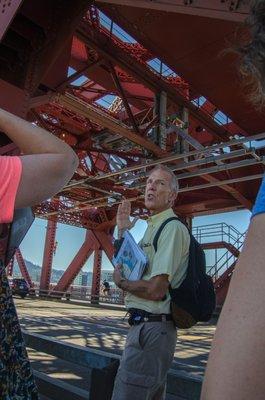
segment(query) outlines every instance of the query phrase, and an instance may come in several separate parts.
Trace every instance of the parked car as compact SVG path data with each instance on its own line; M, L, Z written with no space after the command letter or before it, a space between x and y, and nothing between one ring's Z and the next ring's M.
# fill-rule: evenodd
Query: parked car
M18 295L22 298L25 298L29 293L29 289L30 289L28 284L24 278L9 278L9 283L10 287L12 290L12 294L17 295Z

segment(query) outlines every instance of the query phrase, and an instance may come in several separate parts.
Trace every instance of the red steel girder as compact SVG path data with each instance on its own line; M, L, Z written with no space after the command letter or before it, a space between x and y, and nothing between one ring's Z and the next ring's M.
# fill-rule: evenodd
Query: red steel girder
M47 226L45 243L43 261L40 282L40 290L49 290L50 281L52 269L52 264L53 260L56 232L57 222L55 221L48 220Z
M96 3L104 3L104 4L108 3L125 6L142 8L168 12L186 14L211 18L234 21L243 22L246 18L249 12L250 6L250 0L245 1L239 0L231 1L233 0L188 0L136 0L96 0Z
M51 130L51 126L68 132L74 135L79 136L90 131L92 125L82 116L65 109L58 104L52 104L46 104L39 107L34 111L32 111L34 117L40 120L46 129ZM43 118L43 114L45 114L45 119ZM51 101L53 97L48 100Z
M232 198L216 198L208 200L203 198L198 201L193 196L190 202L186 195L185 200L184 200L180 193L178 198L178 202L174 208L176 214L188 216L191 215L196 216L201 215L206 215L212 213L217 209L221 212L227 212L232 211L236 209L238 204L236 200Z
M114 251L113 242L113 236L110 234L105 233L107 232L101 231L93 231L93 233L99 243L100 243L100 247L103 249L110 261L112 261Z
M119 93L120 97L121 97L128 116L131 123L136 133L139 133L139 129L133 114L131 108L127 99L124 91L118 76L112 63L110 61L109 66L110 64L110 69L111 75Z
M47 27L45 39L38 49L32 53L31 60L28 66L27 75L26 86L30 93L34 93L38 87L53 70L53 68L58 69L57 61L66 47L70 44L73 34L89 5L88 0L76 0L73 4L73 2L54 3L54 11ZM67 69L64 61L64 73L67 74ZM60 13L60 24L58 24L58 17Z
M98 152L92 152L91 151L90 156L93 162L93 165L96 170L92 172L96 173L99 171L105 172L110 171L110 168L105 156L102 154Z
M1 41L18 10L23 0L10 0L8 1L1 1L0 4L0 41Z
M152 73L149 67L143 63L139 64L134 58L121 47L118 47L116 43L110 39L106 44L106 39L107 35L91 26L88 21L82 21L76 32L77 37L88 46L93 48L102 56L108 60L112 61L114 65L118 65L127 72L135 77L143 83L155 93L159 93L164 90L167 94L168 100L179 107L184 107L188 109L191 116L211 134L224 140L224 139L229 137L228 131L218 124L209 116L194 104L183 94L165 80L155 73Z
M16 253L15 254L20 270L22 275L29 285L31 289L32 288L34 287L33 283L29 274L25 263L22 255L20 249L17 249Z
M248 34L246 26L237 22L197 17L175 13L158 12L150 10L143 13L143 9L102 4L101 10L124 30L151 51L171 69L182 76L190 84L191 100L197 97L196 93L207 98L249 134L262 132L264 128L264 115L256 110L247 100L246 92L239 81L237 64L239 60L237 55L229 50L240 41L239 36Z
M223 241L218 241L220 242L216 242L202 243L202 248L206 250L213 249L217 249L224 248L230 252L233 256L238 257L239 257L240 253L240 251L234 246L230 243Z
M120 122L116 119L110 116L106 113L99 110L99 108L89 104L77 99L73 96L69 94L63 95L57 94L55 100L67 109L72 111L89 119L94 123L96 123L104 127L109 129L110 131L120 135L139 145L152 152L157 156L160 157L166 153L161 148L156 145L151 141L142 136L137 134L132 131L124 124Z
M146 102L151 103L153 102L153 94L150 90L139 83L131 76L116 66L115 69L127 97L131 105L136 107L138 109L146 108ZM117 89L111 79L109 79L109 71L107 65L107 61L101 65L90 69L89 75L90 81L80 86L79 90L82 94L82 96L86 97L87 101L93 100L92 92L90 94L91 85L102 89L104 87L107 92L118 95ZM88 47L76 37L74 37L73 42L70 64L75 70L79 70L86 66L89 59L87 53L94 49ZM76 54L75 47L82 47L82 56ZM124 47L128 53L131 50L124 43ZM132 52L132 53L137 60L138 53ZM145 57L143 60L139 58L139 62L145 62ZM78 87L74 86L74 90L76 91ZM98 53L94 50L97 55L98 58Z
M244 196L241 192L231 185L221 185L222 189L231 194L231 196L238 200L238 202L248 209L251 210L253 203ZM220 180L208 174L207 175L203 175L203 179L211 183L219 182Z
M90 68L100 65L102 62L101 58L97 60L92 62L86 66L81 69L82 70L77 71L73 74L69 76L66 80L56 87L56 90L61 91L66 87L72 82L79 78L83 75L85 75L89 72Z
M145 61L151 60L153 58L152 54L139 43L124 43L124 47L127 47L128 51L132 54L134 54L135 57Z
M99 227L94 230L98 231L96 230L102 231L109 232L107 231L113 230L116 224L116 217L115 215L112 219L105 222L103 222L98 226Z
M70 264L57 284L53 290L55 292L66 292L69 287L75 278L78 274L85 263L95 249L99 247L99 243L91 231L87 231L86 236L84 242L80 248L76 255Z

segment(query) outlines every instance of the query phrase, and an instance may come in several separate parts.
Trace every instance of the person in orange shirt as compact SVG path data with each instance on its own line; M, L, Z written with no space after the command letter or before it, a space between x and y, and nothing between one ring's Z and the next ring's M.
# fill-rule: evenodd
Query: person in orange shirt
M12 222L14 209L31 206L53 196L69 181L78 165L78 158L70 147L50 133L11 114L0 108L0 140L3 133L21 149L21 157L0 156L0 240L4 236L6 224ZM15 400L35 400L39 398L28 359L11 293L5 271L3 248L0 248L0 379L0 400L10 399Z
M264 292L265 284L265 252L264 248L265 228L265 176L264 176L253 208L251 221L244 247L236 266L235 271L232 277L227 297L218 323L209 358L201 396L201 400L265 400L265 381L264 376L265 354L265 296ZM250 96L253 103L264 109L265 101L265 0L258 0L253 2L248 22L250 29L250 40L239 49L241 60L241 69L247 84L251 83L251 91Z

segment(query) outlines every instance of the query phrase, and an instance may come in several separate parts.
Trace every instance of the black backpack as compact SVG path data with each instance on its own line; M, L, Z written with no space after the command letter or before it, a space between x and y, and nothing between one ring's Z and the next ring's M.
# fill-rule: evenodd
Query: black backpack
M184 280L178 288L173 288L169 285L169 291L171 299L171 311L175 324L178 328L185 329L189 328L198 322L206 322L210 320L216 305L216 297L212 278L206 274L206 267L205 254L201 246L190 232L190 236L189 259L187 271L187 274ZM173 220L177 220L181 222L177 217L171 217L164 221L159 228L153 240L153 245L156 252L157 250L157 245L160 235L166 224Z

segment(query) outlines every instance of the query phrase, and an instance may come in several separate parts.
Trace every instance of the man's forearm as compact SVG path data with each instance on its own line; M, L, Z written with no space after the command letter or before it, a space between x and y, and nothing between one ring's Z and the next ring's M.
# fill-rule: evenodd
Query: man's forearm
M152 295L149 293L151 288L151 284L149 281L143 280L132 281L126 280L127 281L123 281L121 288L126 291L139 297L144 299L151 300L152 300Z
M72 149L65 143L61 140L57 138L52 134L43 129L28 122L0 108L0 131L3 131L19 148L24 154L57 154L72 153L73 157L76 157Z
M153 285L151 281L144 280L130 281L126 279L126 280L122 281L121 288L122 289L136 296L147 300L156 301L160 301L162 300L161 295L158 291L154 290Z

